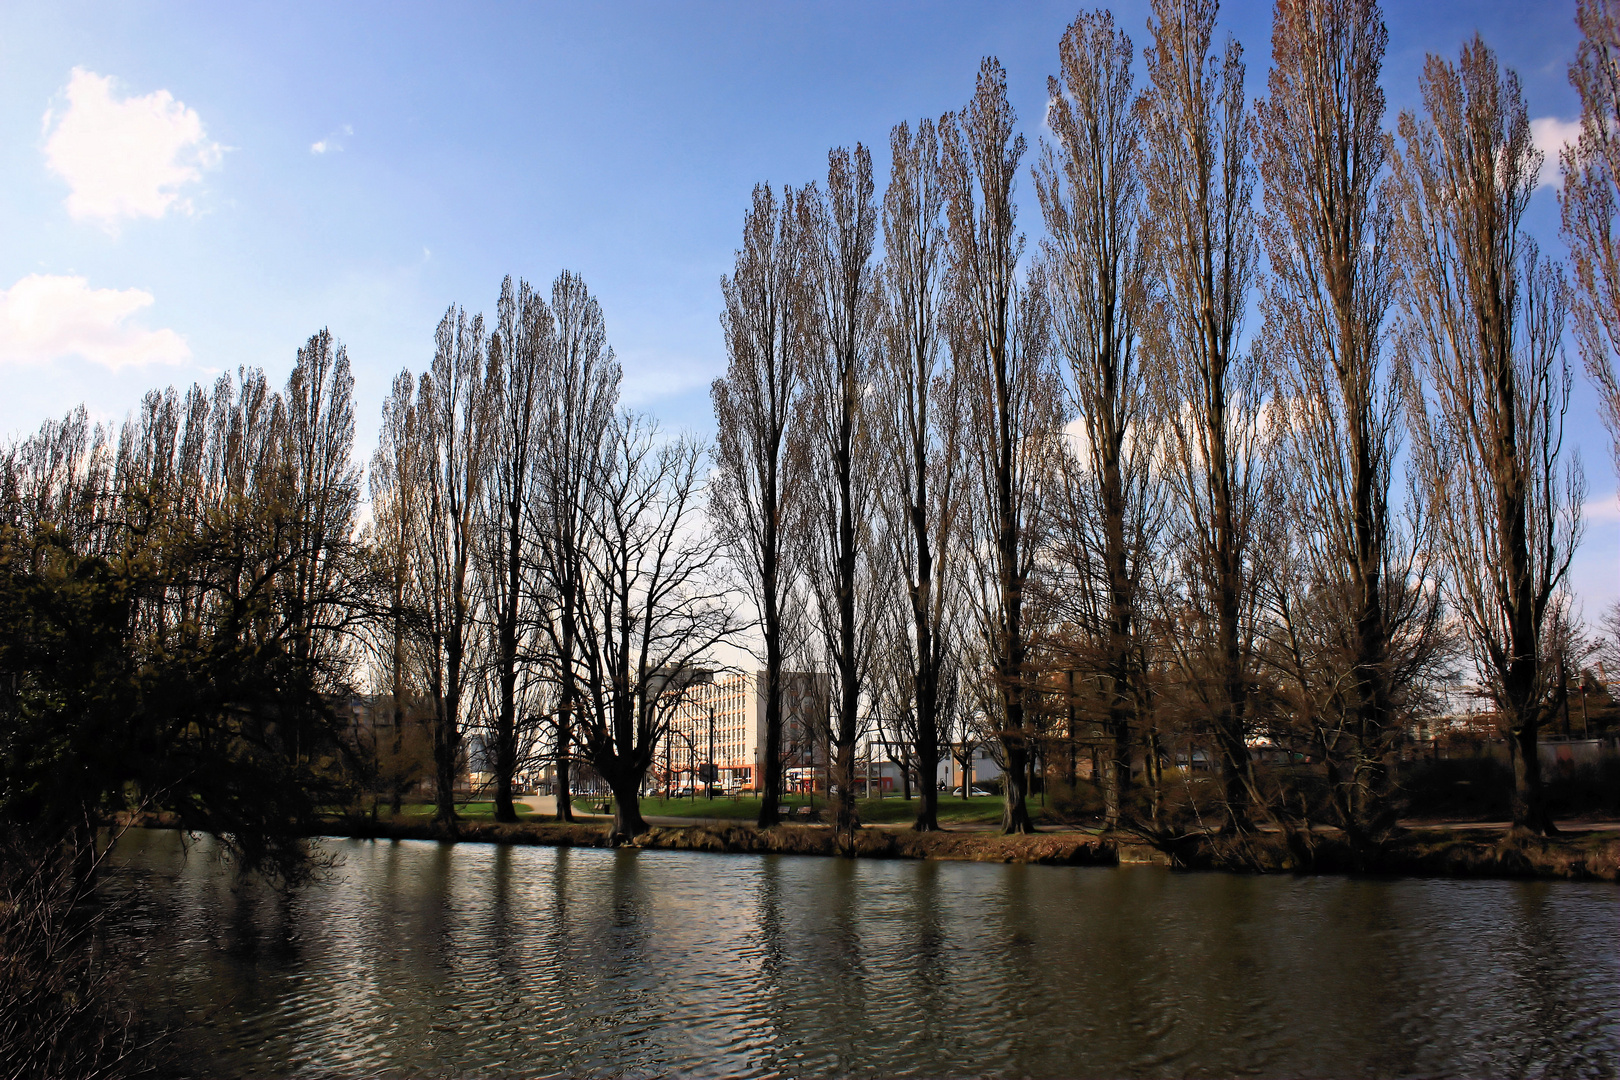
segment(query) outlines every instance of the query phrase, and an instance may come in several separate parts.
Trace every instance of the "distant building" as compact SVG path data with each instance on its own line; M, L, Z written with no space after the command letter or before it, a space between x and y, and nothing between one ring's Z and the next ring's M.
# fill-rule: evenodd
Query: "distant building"
M697 787L710 779L720 787L759 790L763 784L765 741L765 672L759 671L689 679L681 690L684 700L677 708L658 762L666 782ZM782 755L785 778L802 784L827 764L827 727L831 685L825 673L783 672L782 689L783 724Z
M395 720L392 694L328 694L325 699L335 720L335 732L346 745L363 751L375 748L379 739L391 739ZM419 723L414 711L408 708L405 717L407 723Z
M965 745L961 742L943 746L946 755L941 761L939 767L939 781L943 782L948 790L953 791L964 783L965 771L962 766L964 757L969 758L972 785L979 786L1002 777L1003 768L995 759L987 743L977 742Z
M906 787L906 771L899 763L881 756L884 748L878 745L868 746L866 752L858 753L855 763L855 788L863 796L869 792L874 795L880 794L887 796L903 792ZM936 788L943 788L949 777L949 770L945 762L941 761L934 781ZM913 773L911 791L916 794L917 784Z

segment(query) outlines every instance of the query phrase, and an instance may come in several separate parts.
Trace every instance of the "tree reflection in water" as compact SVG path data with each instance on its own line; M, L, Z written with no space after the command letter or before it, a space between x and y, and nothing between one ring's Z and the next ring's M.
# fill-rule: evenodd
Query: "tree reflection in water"
M119 886L137 893L143 962L133 992L170 1034L174 1070L182 1075L357 1076L724 1073L728 1075L1158 1075L1175 1074L1355 1075L1604 1073L1620 1055L1620 958L1611 946L1620 900L1612 886L1563 883L1175 875L1152 868L1098 869L333 840L343 862L332 878L285 903L200 853L184 859L174 833L144 832L125 843Z

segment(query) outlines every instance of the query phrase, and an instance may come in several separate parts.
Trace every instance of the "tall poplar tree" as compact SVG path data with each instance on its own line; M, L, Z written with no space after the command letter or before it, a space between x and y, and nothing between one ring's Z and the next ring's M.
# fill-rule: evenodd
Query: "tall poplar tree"
M464 709L478 662L478 591L476 587L477 519L496 443L493 387L498 374L489 370L487 343L482 316L468 317L461 308L451 307L436 330L436 349L430 372L422 376L417 400L418 436L422 441L421 490L415 547L422 681L433 706L436 820L453 827L455 782L462 762Z
M825 192L812 188L803 193L807 224L807 293L815 316L796 419L805 482L798 520L803 573L819 617L823 647L833 669L832 776L838 789L834 825L843 834L855 828L855 750L860 731L859 707L872 664L877 615L885 597L872 580L872 569L888 564L871 548L879 473L875 452L872 371L877 340L877 265L873 259L877 220L870 155L865 146L830 151Z
M1215 0L1153 0L1152 43L1145 53L1148 84L1141 105L1148 151L1145 181L1149 217L1154 223L1152 256L1156 296L1146 339L1167 433L1165 476L1176 505L1175 545L1183 573L1177 602L1184 612L1175 642L1199 720L1212 734L1223 766L1227 827L1242 832L1250 827L1250 806L1258 800L1248 746L1255 664L1258 593L1253 565L1262 493L1261 369L1243 341L1244 317L1260 270L1253 209L1252 121L1245 100L1242 47L1232 38L1215 50Z
M1023 281L1018 266L1025 239L1016 229L1015 178L1026 144L1014 131L1015 115L1007 96L1005 71L993 57L982 62L973 99L942 135L952 291L953 345L968 402L971 469L975 477L973 552L979 628L990 672L989 709L1005 762L1004 833L1032 832L1026 800L1029 768L1036 745L1035 711L1031 708L1030 627L1027 618L1027 587L1036 567L1046 485L1051 475L1061 392L1049 357L1048 316L1039 281Z
M1598 392L1601 417L1610 434L1614 471L1620 479L1620 381L1615 372L1620 353L1620 236L1616 232L1616 217L1620 204L1620 4L1612 0L1580 0L1576 19L1582 35L1569 76L1581 99L1581 134L1576 142L1562 151L1563 187L1560 200L1564 235L1569 242L1574 283L1572 302L1575 334L1589 375Z
M1048 233L1042 260L1058 353L1068 366L1072 410L1082 426L1080 495L1069 523L1068 560L1077 571L1064 607L1084 639L1084 652L1105 696L1101 724L1112 742L1101 764L1105 827L1117 827L1130 790L1137 720L1146 686L1140 587L1152 553L1150 537L1158 506L1152 456L1157 448L1155 420L1138 355L1139 337L1148 299L1144 218L1142 119L1131 87L1132 44L1106 11L1080 15L1060 43L1061 77L1048 80L1049 124L1057 143L1044 146L1035 181Z
M1537 748L1539 731L1561 708L1568 688L1551 656L1562 590L1579 537L1584 481L1578 462L1563 453L1564 426L1572 382L1562 346L1568 291L1559 268L1543 258L1521 225L1544 158L1534 145L1518 79L1476 35L1463 49L1457 66L1431 54L1420 83L1426 116L1402 113L1396 167L1401 319L1397 348L1408 377L1416 456L1435 520L1437 544L1447 564L1448 597L1468 635L1477 668L1507 734L1514 774L1512 809L1514 829L1541 834L1556 832L1545 803Z
M721 281L726 306L722 316L728 359L727 373L710 387L717 427L715 484L711 520L739 570L756 609L765 655L764 746L756 749L756 766L765 774L755 779L762 796L759 823L764 828L779 823L782 792L784 623L793 574L783 563L785 544L783 529L797 482L789 462L787 439L792 405L802 384L810 311L805 291L806 256L800 194L786 187L780 201L767 185L756 186L732 274Z
M877 379L885 412L880 423L890 479L882 507L890 519L887 534L896 548L909 611L910 648L905 651L910 689L912 739L920 801L915 830L937 830L938 793L934 780L942 754L941 681L954 646L951 635L960 628L950 619L959 606L958 544L967 511L963 387L946 344L946 273L945 196L938 126L924 118L914 134L904 122L891 132L891 174L881 210L884 234L882 345Z
M528 723L523 709L535 699L532 674L538 613L532 610L537 583L532 572L538 561L537 540L530 526L530 508L539 496L547 434L542 424L546 367L555 361L557 350L555 322L547 305L523 280L515 284L509 276L502 283L495 330L490 341L491 393L494 397L492 430L493 446L480 534L483 605L492 638L489 649L494 698L488 743L497 821L517 821L512 788Z
M393 812L400 813L405 787L415 779L414 771L405 765L407 707L413 676L411 653L415 625L413 575L421 462L415 399L416 381L407 369L396 375L383 405L378 447L373 455L368 475L372 520L370 537L375 579L381 594L375 601L376 649L390 698L391 728L388 751L377 755L384 766L380 779L390 793Z
M572 763L576 736L576 714L580 706L578 677L581 592L586 574L585 553L594 494L591 489L617 408L622 371L606 338L605 317L580 275L564 270L553 282L550 310L556 326L555 345L538 391L545 442L537 462L536 496L530 503L538 543L539 579L550 609L542 624L553 666L556 705L553 752L558 819L571 822Z

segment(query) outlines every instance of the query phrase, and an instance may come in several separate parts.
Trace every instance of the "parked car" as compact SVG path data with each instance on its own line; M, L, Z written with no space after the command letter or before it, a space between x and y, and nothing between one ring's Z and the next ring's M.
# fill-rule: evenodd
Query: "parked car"
M973 785L970 792L971 797L987 797L993 793ZM963 797L963 788L959 786L953 790L952 794L957 797Z

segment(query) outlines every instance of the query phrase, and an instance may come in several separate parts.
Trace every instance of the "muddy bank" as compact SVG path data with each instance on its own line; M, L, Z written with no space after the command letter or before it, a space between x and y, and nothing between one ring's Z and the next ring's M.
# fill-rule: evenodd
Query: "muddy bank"
M1237 841L1200 837L1162 845L1081 832L1045 832L1027 836L1002 836L988 832L861 830L850 840L824 827L788 825L762 830L746 824L655 827L634 843L639 848L747 854L788 854L1106 866L1141 863L1191 870L1312 873L1360 873L1435 876L1620 881L1620 836L1612 831L1575 832L1554 838L1516 838L1487 830L1415 829L1380 845L1359 847L1334 834L1306 837L1266 834ZM434 822L360 819L329 820L326 834L362 838L444 840L550 846L609 847L607 824L462 822L453 838Z
M1530 878L1620 882L1620 837L1612 830L1573 832L1549 838L1520 837L1491 829L1412 829L1379 844L1355 845L1340 834L1294 835L1266 834L1241 838L1199 837L1166 846L1174 865L1188 869L1264 872L1383 874L1449 877Z
M986 833L955 832L921 833L872 829L859 830L852 838L839 836L830 829L798 825L783 825L768 829L738 824L656 827L636 839L632 846L648 849L747 854L790 854L879 858L911 858L1079 865L1118 865L1120 858L1116 843L1085 833L1045 833L1015 838ZM609 847L607 824L590 824L461 822L453 838L437 823L393 820L332 820L332 834L363 838L422 839L552 846Z

